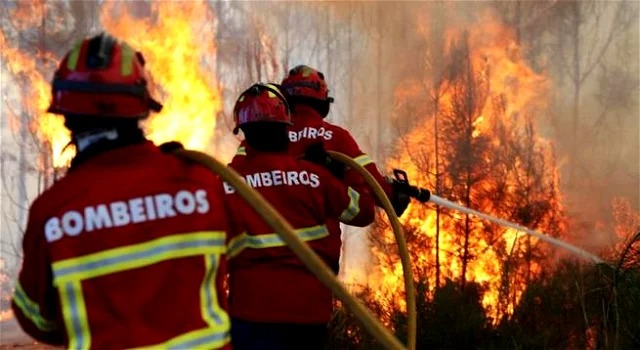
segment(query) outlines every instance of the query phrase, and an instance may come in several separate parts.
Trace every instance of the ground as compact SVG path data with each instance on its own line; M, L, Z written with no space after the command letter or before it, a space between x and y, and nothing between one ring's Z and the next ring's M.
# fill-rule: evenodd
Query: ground
M15 318L11 318L0 322L0 350L11 349L47 350L56 349L57 348L37 343L21 330Z

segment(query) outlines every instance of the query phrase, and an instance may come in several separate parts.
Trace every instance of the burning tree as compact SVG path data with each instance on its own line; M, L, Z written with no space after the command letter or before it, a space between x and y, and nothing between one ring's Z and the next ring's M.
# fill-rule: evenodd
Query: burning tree
M419 185L438 189L437 194L471 208L556 236L563 232L564 222L558 189L558 179L551 145L538 134L536 120L545 109L544 99L549 89L549 80L530 69L521 56L519 46L515 44L513 32L488 17L482 19L485 24L462 30L450 29L446 32L443 72L435 79L431 76L424 77L427 82L410 82L404 85L423 87L397 95L410 97L413 102L399 101L399 107L423 112L420 123L403 137L398 153L403 155L392 161L391 166L405 169ZM443 209L437 210L412 203L403 217L416 277L426 285L423 297L432 298L441 278L457 282L461 291L465 290L470 282L479 286L481 303L494 322L511 314L528 282L537 275L550 251L538 242L511 229L491 224L471 216ZM381 274L370 281L377 301L391 308L404 308L403 301L397 299L402 289L401 268L393 247L394 242L389 228L384 227L372 233L375 259ZM414 101L420 101L427 106L416 106ZM434 95L439 99L437 104L432 103Z

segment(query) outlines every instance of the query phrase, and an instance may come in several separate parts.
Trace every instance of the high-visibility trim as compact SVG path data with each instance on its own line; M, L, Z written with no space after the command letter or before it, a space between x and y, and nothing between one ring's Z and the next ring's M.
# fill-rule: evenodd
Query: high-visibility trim
M152 240L147 242L107 250L96 253L55 262L53 265L54 285L59 286L71 281L87 279L117 272L151 265L162 261L190 256L194 256L206 254L223 254L225 250L225 233L220 231L203 231L199 232L177 234Z
M13 298L13 302L19 307L25 317L26 317L39 329L46 332L54 331L58 329L57 323L46 319L41 315L39 305L31 299L28 296L19 282L16 282L15 291Z
M174 349L178 350L191 349L215 349L223 347L226 344L230 342L229 326L218 326L216 327L211 327L189 332L174 338L166 342L158 344L140 347L135 349Z
M69 340L69 349L87 349L91 347L91 337L89 329L85 303L80 280L66 283L59 288L63 314L64 319Z
M134 55L134 51L131 47L124 43L121 46L121 65L120 69L123 76L127 76L131 75L133 71Z
M69 55L67 62L67 68L70 70L75 70L77 66L78 61L82 45L82 41L76 43Z
M236 152L236 156L240 155L241 156L246 156L246 150L244 146L239 146Z
M348 194L350 198L350 202L348 206L342 213L339 219L343 222L348 222L354 219L358 215L360 211L359 202L360 194L356 191L350 187L348 187Z
M227 257L231 258L237 255L247 248L260 249L266 248L286 246L286 244L279 235L275 233L256 235L249 235L243 232L242 234L232 239L228 244ZM310 241L320 239L329 236L329 232L325 224L311 227L298 229L295 231L298 237L303 241Z
M361 166L365 166L374 163L373 159L369 156L367 154L363 154L359 156L354 158L353 160L359 164Z
M218 265L220 257L219 255L205 255L205 277L202 283L200 293L200 298L202 313L202 317L209 326L217 327L223 325L231 325L227 314L219 308L219 303L218 303L215 278L218 270Z

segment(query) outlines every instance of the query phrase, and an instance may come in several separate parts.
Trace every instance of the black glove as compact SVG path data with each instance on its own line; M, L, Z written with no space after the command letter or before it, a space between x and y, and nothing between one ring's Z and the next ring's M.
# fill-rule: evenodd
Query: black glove
M387 182L391 183L393 193L390 199L391 203L396 214L399 218L402 215L410 203L411 197L407 195L405 189L406 185L390 178L386 177Z
M331 158L324 148L324 144L320 142L310 145L306 150L303 159L320 165L324 167L330 171L334 176L340 179L343 179L345 175L346 167L344 164Z
M163 153L171 153L177 150L185 148L184 147L180 142L176 141L171 141L162 144L158 146Z

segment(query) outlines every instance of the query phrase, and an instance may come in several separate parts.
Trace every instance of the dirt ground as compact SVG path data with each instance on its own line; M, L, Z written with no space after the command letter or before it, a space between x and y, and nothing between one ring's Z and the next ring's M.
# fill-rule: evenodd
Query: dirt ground
M16 320L14 318L6 320L0 322L0 350L13 349L45 350L58 349L58 348L37 343L22 331Z

